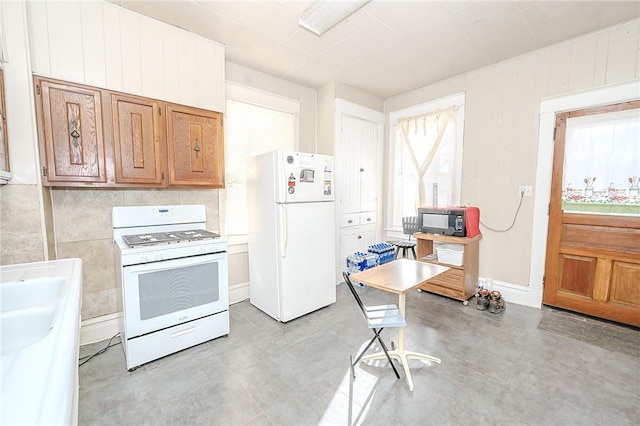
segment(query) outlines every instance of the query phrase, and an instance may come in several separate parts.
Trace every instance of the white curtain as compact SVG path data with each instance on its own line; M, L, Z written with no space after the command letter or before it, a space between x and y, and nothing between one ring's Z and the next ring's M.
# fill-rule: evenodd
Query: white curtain
M403 143L414 170L413 170L417 176L417 189L415 201L415 208L427 205L427 195L425 177L441 145L444 136L449 125L454 128L456 107L451 107L444 109L431 112L417 116L402 118L398 120L398 127Z
M635 184L637 187L640 176L640 108L573 118L567 120L563 174L563 189L565 193L573 194L577 201L586 198L593 200L606 199L610 202L624 201L624 197L629 197L629 190ZM618 197L611 197L615 192Z

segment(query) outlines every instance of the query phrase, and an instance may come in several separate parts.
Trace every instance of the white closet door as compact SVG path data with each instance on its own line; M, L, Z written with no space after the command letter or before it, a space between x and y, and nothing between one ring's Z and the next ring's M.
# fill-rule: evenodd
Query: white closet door
M360 212L360 185L361 144L360 119L341 114L340 119L338 132L339 136L336 157L335 155L336 167L336 183L338 190L338 202L339 210L341 214Z
M378 201L379 187L382 176L381 156L382 146L380 124L364 120L359 120L359 130L361 145L361 157L360 190L360 211L376 211L378 208Z

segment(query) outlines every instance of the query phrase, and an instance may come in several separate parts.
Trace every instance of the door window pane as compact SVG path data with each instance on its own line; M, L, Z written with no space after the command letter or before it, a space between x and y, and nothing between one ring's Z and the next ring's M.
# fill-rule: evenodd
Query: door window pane
M640 108L572 118L567 119L563 175L563 211L568 212L575 212L597 214L640 215Z

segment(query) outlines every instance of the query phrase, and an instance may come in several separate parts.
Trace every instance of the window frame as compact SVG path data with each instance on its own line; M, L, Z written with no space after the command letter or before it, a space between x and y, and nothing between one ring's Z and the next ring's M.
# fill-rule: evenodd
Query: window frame
M464 128L465 92L455 94L402 109L389 113L389 129L388 138L389 142L388 151L389 156L387 185L386 230L388 236L402 238L403 234L400 220L394 224L393 200L395 199L394 193L396 185L397 174L395 170L397 144L403 142L396 138L398 121L402 118L422 115L451 107L457 107L455 126L456 137L455 146L455 166L454 199L452 205L460 204L462 181L462 158L464 142Z
M228 100L234 100L248 104L294 115L294 150L299 150L300 140L300 101L296 99L290 98L274 93L255 88L231 81L226 81L225 88L225 111ZM247 234L238 234L228 235L228 230L226 213L227 209L227 199L226 195L227 187L227 174L225 170L225 188L218 191L219 211L220 233L227 238L228 245L246 245L248 238ZM225 150L229 141L225 136Z

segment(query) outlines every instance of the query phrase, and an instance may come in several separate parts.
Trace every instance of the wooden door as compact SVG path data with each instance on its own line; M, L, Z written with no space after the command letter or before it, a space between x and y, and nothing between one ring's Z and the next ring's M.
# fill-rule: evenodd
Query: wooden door
M116 183L145 184L145 186L163 186L165 159L163 145L164 139L162 135L163 125L161 113L161 103L150 99L112 94L111 101Z
M99 90L89 87L36 79L36 94L41 96L37 101L39 110L37 116L39 127L44 140L45 166L43 172L46 184L60 182L79 182L102 183L106 182L105 152L102 117L102 96Z
M168 104L167 109L167 118L168 122L167 141L169 167L169 185L177 186L219 188L224 188L224 158L223 117L221 113L172 104Z
M4 80L3 71L4 70L0 69L0 171L10 172L8 152L8 137L6 123L6 114L5 99Z
M543 303L623 323L640 326L640 196L634 186L640 175L640 142L633 132L626 152L618 153L623 158L631 157L628 182L608 184L614 178L605 179L605 190L593 185L598 180L594 173L586 175L579 190L566 181L566 169L576 167L576 163L566 164L568 160L589 162L588 168L603 170L599 162L607 160L610 156L604 155L587 158L584 154L568 156L568 138L581 139L580 144L592 136L581 135L567 136L568 122L575 119L603 114L602 120L607 120L613 113L630 112L637 116L640 100L611 106L557 114L549 221ZM612 143L610 149L617 149Z

